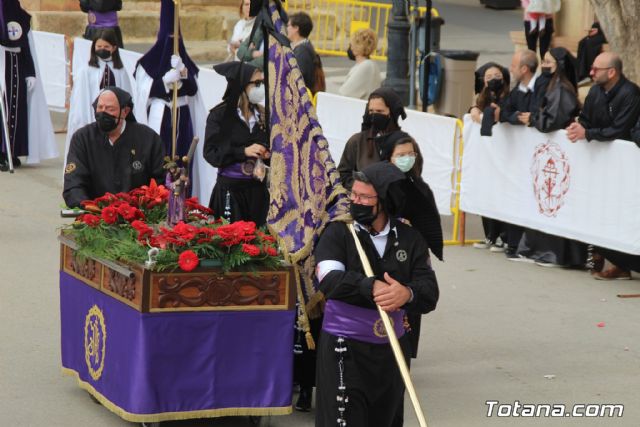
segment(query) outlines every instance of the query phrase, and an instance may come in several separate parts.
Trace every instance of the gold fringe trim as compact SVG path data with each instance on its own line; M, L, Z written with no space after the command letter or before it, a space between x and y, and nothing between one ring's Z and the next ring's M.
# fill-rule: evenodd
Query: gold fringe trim
M310 319L314 319L318 318L323 314L324 310L324 306L326 302L323 292L319 291L310 296L309 301L306 306L307 315Z
M298 297L298 301L301 313L298 319L299 323L303 330L304 330L308 349L315 350L315 343L312 336L310 332L310 325L306 310L304 295L302 292L299 268L297 264L293 264L296 281L297 291Z
M62 367L62 374L75 377L79 386L90 394L106 408L128 422L158 422L199 418L210 418L228 416L259 416L282 415L288 415L292 413L292 406L281 407L259 408L248 407L246 408L227 408L179 412L168 412L152 414L136 414L128 412L114 404L107 398L99 392L90 384L80 379L80 377L77 371Z

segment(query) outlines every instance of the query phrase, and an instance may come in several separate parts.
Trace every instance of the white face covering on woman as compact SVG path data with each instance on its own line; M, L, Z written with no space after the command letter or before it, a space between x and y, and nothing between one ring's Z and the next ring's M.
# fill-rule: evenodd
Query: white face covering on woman
M255 104L260 104L264 101L266 96L265 91L265 85L263 84L258 87L254 86L250 88L247 94L250 103Z

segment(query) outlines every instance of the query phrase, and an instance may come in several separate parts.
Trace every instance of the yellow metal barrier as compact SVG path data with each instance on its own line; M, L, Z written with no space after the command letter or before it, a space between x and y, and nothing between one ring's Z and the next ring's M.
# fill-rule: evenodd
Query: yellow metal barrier
M371 57L372 59L387 60L387 26L391 11L392 5L364 1L350 0L289 0L285 3L288 12L305 11L311 16L314 26L310 39L318 53L322 55L345 56L351 33L362 28L371 28L378 36L378 46L376 52ZM422 17L426 14L426 7L420 7L419 10ZM439 16L438 11L432 7L432 16Z
M454 160L455 164L454 179L454 189L455 199L451 210L454 216L454 220L452 230L452 239L444 242L445 245L465 245L465 243L474 243L480 240L466 240L466 232L465 228L466 220L465 213L460 210L460 190L462 170L462 163L464 147L463 130L463 122L458 119L457 122L457 130L456 134L457 144L454 144Z

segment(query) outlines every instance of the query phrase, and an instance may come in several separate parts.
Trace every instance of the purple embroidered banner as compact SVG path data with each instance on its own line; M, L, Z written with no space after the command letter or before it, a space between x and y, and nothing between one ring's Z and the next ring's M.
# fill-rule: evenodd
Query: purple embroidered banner
M348 202L344 188L340 185L339 174L329 151L328 143L323 134L303 78L292 50L278 43L274 36L269 36L269 76L271 139L271 176L270 185L271 203L268 218L269 227L280 236L292 262L300 262L310 255L321 232L329 221L344 219L348 211ZM276 32L284 33L284 24L276 7L272 5L270 9L272 21Z
M88 390L107 407L128 421L153 421L233 415L251 415L286 414L291 412L294 311L188 312L162 313L141 313L61 271L60 277L61 331L62 365L68 373L76 373L82 387Z

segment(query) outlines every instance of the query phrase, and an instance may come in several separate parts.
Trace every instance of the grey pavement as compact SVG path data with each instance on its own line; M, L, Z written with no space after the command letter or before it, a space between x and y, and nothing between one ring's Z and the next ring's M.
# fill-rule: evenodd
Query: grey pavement
M620 299L617 294L640 294L640 281L597 282L584 271L544 268L529 264L508 262L503 255L468 247L450 246L445 249L445 262L435 262L442 297L436 311L424 317L419 358L412 363L412 375L430 427L536 426L640 426L640 348L637 327L640 323L640 299ZM58 279L59 262L58 229L66 220L60 218L62 159L52 159L35 166L23 166L14 174L0 173L0 411L0 426L133 426L96 404L68 377L60 375L60 333ZM447 22L443 30L443 47L481 50L481 58L510 57L511 48L503 32L519 27L519 11L488 11L470 0L436 3ZM486 417L490 399L504 403L541 404L608 403L625 405L623 418L510 418ZM249 426L247 419L231 418L162 423L167 426ZM295 413L289 416L271 417L266 424L273 426L313 426L313 414ZM346 59L327 58L325 62L335 85L351 66ZM479 238L482 231L477 217L470 216L467 225L467 238ZM406 427L418 426L407 398L405 404ZM445 233L450 235L451 219L444 218ZM65 134L57 135L62 150ZM56 115L58 128L63 123Z

